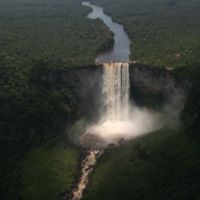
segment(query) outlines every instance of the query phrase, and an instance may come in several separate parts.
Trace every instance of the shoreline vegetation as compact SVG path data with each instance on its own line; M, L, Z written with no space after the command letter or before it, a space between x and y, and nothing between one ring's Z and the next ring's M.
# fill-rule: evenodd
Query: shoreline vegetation
M104 8L104 12L111 16L116 21L123 25L129 36L132 42L131 49L131 59L139 63L158 66L169 67L179 67L190 66L200 63L200 37L199 39L200 31L199 23L200 25L200 2L197 0L186 1L188 0L152 0L146 1L134 0L91 0L91 2Z

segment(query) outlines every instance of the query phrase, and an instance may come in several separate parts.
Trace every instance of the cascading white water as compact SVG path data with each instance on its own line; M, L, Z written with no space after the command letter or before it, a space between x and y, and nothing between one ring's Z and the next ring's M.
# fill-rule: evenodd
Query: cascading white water
M131 107L129 103L129 91L130 87L129 72L129 62L117 62L113 63L103 63L103 73L102 94L103 98L102 107L103 112L99 123L88 127L86 132L81 139L82 143L89 146L93 146L104 147L112 143L116 143L123 138L129 136L130 138L133 130L133 124L130 120L130 111Z
M90 147L100 147L98 148L106 147L111 144L118 144L120 141L134 138L152 131L158 129L163 125L156 122L159 121L160 116L146 109L141 109L134 105L130 105L129 98L130 94L129 93L130 86L129 73L129 62L117 62L113 63L109 63L104 63L103 65L102 94L103 98L102 107L102 114L100 119L98 123L92 124L87 127L86 131L80 138L81 144Z
M129 75L129 64L127 63L104 63L103 65L104 69L103 84L103 90L104 104L106 111L105 121L106 120L116 121L121 120L125 120L129 118L129 90L130 86Z

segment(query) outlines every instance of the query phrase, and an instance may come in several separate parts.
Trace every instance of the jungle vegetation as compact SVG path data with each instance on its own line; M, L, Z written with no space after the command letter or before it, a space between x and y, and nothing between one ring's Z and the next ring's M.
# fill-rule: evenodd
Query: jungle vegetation
M91 1L103 7L105 12L112 16L114 20L118 21L119 23L123 24L132 42L131 51L131 59L144 64L150 64L158 66L171 67L175 67L190 66L200 62L199 53L200 55L200 37L199 39L200 31L200 2L197 0L151 0L93 0Z
M90 20L85 17L90 10L82 6L80 0L61 0L57 1L53 0L1 0L0 5L0 87L0 164L0 197L5 200L18 199L28 199L35 192L31 188L35 188L27 183L27 189L23 187L28 178L21 179L21 172L26 171L31 175L32 171L27 171L29 167L29 160L27 160L27 169L21 168L16 168L18 162L26 163L26 161L21 161L23 154L29 154L28 149L36 148L50 140L57 138L63 132L64 124L72 122L78 114L76 97L71 90L66 87L62 88L49 87L36 81L36 77L41 77L51 69L79 67L93 64L96 55L99 51L108 47L113 41L113 35L100 20ZM56 153L51 153L49 148L36 150L42 154L45 162L49 162L53 166L56 158L60 163L61 170L66 167L66 162L62 158L69 150L73 153L73 149L62 147L59 145L55 144L61 155L54 159L48 158L48 154L56 155ZM73 170L70 163L76 163L78 156L71 156L67 161L69 161L69 170ZM55 191L53 188L65 187L52 182L53 186L51 191ZM37 162L36 153L30 153L30 157ZM20 182L25 191L20 193ZM51 179L56 179L57 174L53 174ZM57 173L61 176L62 171L58 169ZM70 180L73 181L72 176L68 173ZM43 200L45 196L41 194ZM38 169L38 177L40 173ZM25 158L29 159L28 155Z

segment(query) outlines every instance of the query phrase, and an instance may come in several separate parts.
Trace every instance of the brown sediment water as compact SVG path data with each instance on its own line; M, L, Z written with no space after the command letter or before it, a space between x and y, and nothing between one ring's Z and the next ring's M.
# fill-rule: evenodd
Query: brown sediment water
M72 191L71 197L70 200L79 200L81 199L86 188L88 184L89 180L89 178L94 168L99 157L102 155L103 151L104 150L98 149L89 149L86 156L84 159L81 164L81 172L79 180L77 184Z
M124 29L123 25L113 22L112 18L104 13L102 8L94 5L89 2L83 2L83 5L92 8L92 12L86 17L93 19L100 18L105 24L114 34L114 45L110 50L98 55L95 61L97 63L104 63L104 76L103 85L104 91L102 91L102 95L104 95L106 104L106 111L107 119L110 120L116 119L120 120L128 114L128 108L121 105L128 105L127 103L129 99L129 64L128 64L130 52L130 41L127 34ZM89 149L85 157L81 163L81 168L80 177L77 183L72 190L70 197L65 196L64 199L77 200L82 199L84 192L88 185L89 179L98 159L103 153L103 149L99 147L105 142L95 137L86 137L84 136L80 142L82 146L85 146ZM115 60L119 60L123 62L115 63L107 63Z

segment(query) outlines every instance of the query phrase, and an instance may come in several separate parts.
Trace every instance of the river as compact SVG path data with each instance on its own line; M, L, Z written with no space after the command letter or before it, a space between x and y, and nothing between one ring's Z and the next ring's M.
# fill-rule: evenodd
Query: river
M117 117L121 119L127 113L125 108L128 104L129 98L129 64L128 64L130 52L130 40L122 25L115 22L113 22L112 18L104 13L102 8L98 6L93 5L89 2L82 2L83 6L87 6L92 8L92 12L89 13L87 17L93 19L100 18L113 33L114 35L114 44L112 48L98 55L95 60L96 63L103 63L104 71L103 75L104 79L104 89L102 89L102 94L105 93L105 100L107 103L106 108L107 106L106 112L109 119L114 117L114 119ZM82 161L81 166L81 171L79 179L77 183L74 187L70 196L66 195L63 199L77 200L81 200L84 192L87 187L91 174L99 158L103 153L102 145L99 139L95 137L89 133L85 133L81 139L82 147L87 146L86 148L88 149L87 154ZM100 130L102 129L107 132L107 124L104 124L96 129ZM93 144L87 145L91 140ZM96 139L97 143L94 143ZM110 63L107 62L112 62L112 64Z
M114 36L114 43L113 47L109 50L102 53L96 57L95 61L96 63L111 62L127 62L129 61L130 49L130 45L131 43L129 38L125 30L124 29L123 25L120 24L113 21L112 18L104 13L103 8L100 7L92 4L89 2L83 2L82 4L91 8L92 8L92 12L89 13L87 17L93 19L97 19L97 18L101 19L112 32L113 32Z

